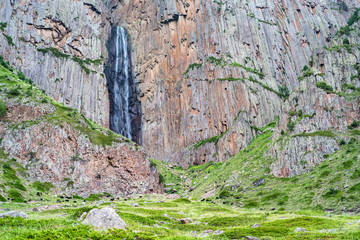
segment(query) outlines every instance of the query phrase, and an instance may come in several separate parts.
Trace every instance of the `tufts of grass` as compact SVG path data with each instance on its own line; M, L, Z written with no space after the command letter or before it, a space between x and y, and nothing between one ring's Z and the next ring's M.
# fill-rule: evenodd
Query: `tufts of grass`
M55 188L55 187L52 183L48 182L43 182L35 181L35 182L31 184L33 188L34 187L37 191L44 192L49 192L51 188Z

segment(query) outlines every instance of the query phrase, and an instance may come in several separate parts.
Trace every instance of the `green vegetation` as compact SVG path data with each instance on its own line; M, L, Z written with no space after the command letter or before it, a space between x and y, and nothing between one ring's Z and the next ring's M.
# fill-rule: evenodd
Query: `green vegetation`
M2 118L2 117L6 116L7 109L6 106L5 101L4 103L1 99L0 101L0 118Z
M251 13L247 14L248 17L256 19L260 22L263 23L270 25L276 26L277 24L277 23L266 21L263 20L256 17L254 13Z
M87 73L85 74L90 74L91 70L84 65L89 65L93 64L96 65L100 65L102 62L101 58L99 59L93 60L88 58L86 59L81 59L75 56L72 56L61 52L57 49L52 47L50 48L38 48L37 51L41 52L44 54L48 53L52 53L55 57L59 58L70 59L79 64L82 69Z
M316 86L321 89L328 93L332 93L333 91L333 90L332 86L328 85L327 83L323 81L320 81L316 83Z
M358 21L360 18L359 14L360 8L356 8L353 13L349 19L348 18L347 25L345 26L340 28L336 35L338 35L340 38L343 35L349 36L351 31L354 30L351 27L354 23Z
M49 192L51 188L55 188L55 187L52 183L48 182L43 182L35 181L32 185L35 189L41 192Z
M187 76L187 74L188 74L190 70L194 70L195 68L198 69L202 67L202 63L192 63L194 64L190 64L187 69L184 73L184 74L182 75Z
M7 23L5 22L0 22L0 29L2 32L5 31L6 26L7 28Z

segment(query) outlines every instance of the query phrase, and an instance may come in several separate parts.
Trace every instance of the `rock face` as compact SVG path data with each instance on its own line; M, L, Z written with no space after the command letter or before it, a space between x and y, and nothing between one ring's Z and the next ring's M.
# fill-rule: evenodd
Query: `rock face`
M0 136L2 140L1 145L11 158L17 159L22 165L26 166L29 180L33 181L50 182L59 187L63 188L66 193L84 196L100 193L107 192L115 196L150 193L162 193L162 187L159 183L159 176L157 170L151 165L142 148L133 143L122 141L114 142L108 146L91 142L86 132L91 130L63 122L59 124L50 121L48 117L56 114L49 104L33 105L14 101L8 101L8 111L7 116L0 124ZM23 110L21 115L14 114L19 109ZM33 118L29 118L33 112L43 114L35 114ZM18 121L22 117L25 121ZM102 138L106 135L98 135ZM73 119L74 122L79 120Z
M110 228L112 228L125 229L126 225L126 224L121 218L115 211L114 209L107 207L108 208L98 209L92 209L88 214L82 223L85 224L94 226L96 229L101 230L106 230Z
M246 147L257 134L259 129L279 117L279 124L274 135L274 146L268 154L277 158L271 170L274 175L283 177L296 175L306 171L323 160L323 155L332 153L338 147L333 137L304 137L299 134L321 131L345 131L354 119L359 119L359 101L355 89L360 86L359 81L353 81L359 74L358 70L360 53L356 43L360 42L357 21L350 27L354 30L342 35L337 33L360 5L359 1L304 1L300 0L268 1L245 1L181 0L127 1L111 0L103 2L95 1L56 0L52 1L17 1L3 0L1 4L0 21L9 23L0 37L0 53L22 70L49 94L70 107L74 107L104 126L108 126L109 102L106 80L102 76L103 66L94 64L85 65L92 70L88 75L74 58L57 58L55 54L39 52L37 48L53 47L64 53L84 59L100 59L104 56L103 64L108 56L105 43L109 39L112 25L125 27L129 33L132 45L132 64L134 72L134 83L139 92L138 99L141 103L142 122L141 137L142 145L153 158L181 165L185 167L212 161L225 161ZM285 148L275 141L281 137L281 130L292 137L289 143L285 137ZM328 93L316 85L320 82L325 82L335 90ZM3 34L11 35L17 48L9 45ZM288 123L294 123L293 129L288 129ZM321 140L321 148L316 147ZM350 84L355 88L348 88Z

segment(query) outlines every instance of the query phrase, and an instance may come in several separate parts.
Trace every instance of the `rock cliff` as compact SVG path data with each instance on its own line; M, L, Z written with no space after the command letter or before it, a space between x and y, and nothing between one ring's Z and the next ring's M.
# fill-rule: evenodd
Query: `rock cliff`
M252 1L234 0L230 1L192 0L144 1L140 0L80 1L17 1L1 0L0 22L8 23L0 37L0 53L23 71L51 96L68 106L74 108L107 128L109 120L109 99L103 72L107 57L106 43L110 36L111 26L124 26L130 35L132 47L132 65L142 113L142 144L151 157L184 166L196 165L211 161L225 161L246 147L259 132L260 128L279 118L279 123L274 132L274 142L268 153L275 159L271 171L276 176L292 176L306 171L323 160L323 156L337 150L338 141L323 132L344 131L355 120L359 120L359 27L356 9L360 6L360 1L300 0ZM10 36L15 46L11 46L6 36Z
M159 180L159 175L155 167L151 165L150 161L141 147L127 139L95 124L76 111L61 104L46 96L34 86L19 80L14 69L10 71L0 65L0 80L1 90L0 97L1 101L6 103L7 110L6 115L0 118L0 128L1 148L7 153L9 158L14 159L26 169L26 178L31 182L49 182L57 187L57 192L86 197L92 194L99 194L105 192L114 196L124 196L148 193L161 193L163 188Z

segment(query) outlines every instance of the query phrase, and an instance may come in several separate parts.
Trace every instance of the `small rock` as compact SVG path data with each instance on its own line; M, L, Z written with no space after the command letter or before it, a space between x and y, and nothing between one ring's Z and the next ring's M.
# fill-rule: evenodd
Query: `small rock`
M347 185L343 187L345 188L345 189L349 187L349 185Z
M261 225L256 223L256 224L253 225L252 228L257 228L261 226Z
M222 230L217 230L213 232L213 235L220 235L224 233L224 231Z
M161 227L157 224L153 224L153 227L159 228Z
M193 220L190 218L184 218L179 220L182 222L180 223L185 224L189 223Z
M110 206L111 208L115 208L117 206L115 204L111 203Z
M261 179L259 179L253 182L254 185L256 186L260 186L264 184L265 183L265 179L263 178Z
M304 232L307 230L305 228L297 227L294 232Z
M190 234L195 237L197 236L197 231L191 231Z
M103 229L105 230L111 228L125 229L126 225L126 224L121 218L115 211L115 210L109 207L105 207L107 208L99 209L92 209L86 217L82 223L84 224L91 225L98 229Z
M273 211L276 209L273 207L271 208L269 209Z
M139 207L139 204L137 203L131 203L130 205L134 207Z
M182 211L178 212L178 214L180 214L184 215L186 214Z
M259 240L259 238L251 236L247 236L246 239L247 240Z
M207 237L210 233L213 233L213 230L209 229L207 230L206 230L199 234L199 236L203 237Z
M168 218L170 218L169 215L165 214L161 215Z
M4 218L8 216L9 217L15 218L18 217L24 218L28 218L28 215L22 212L12 211L8 211L10 212L2 213L0 214L0 218Z

